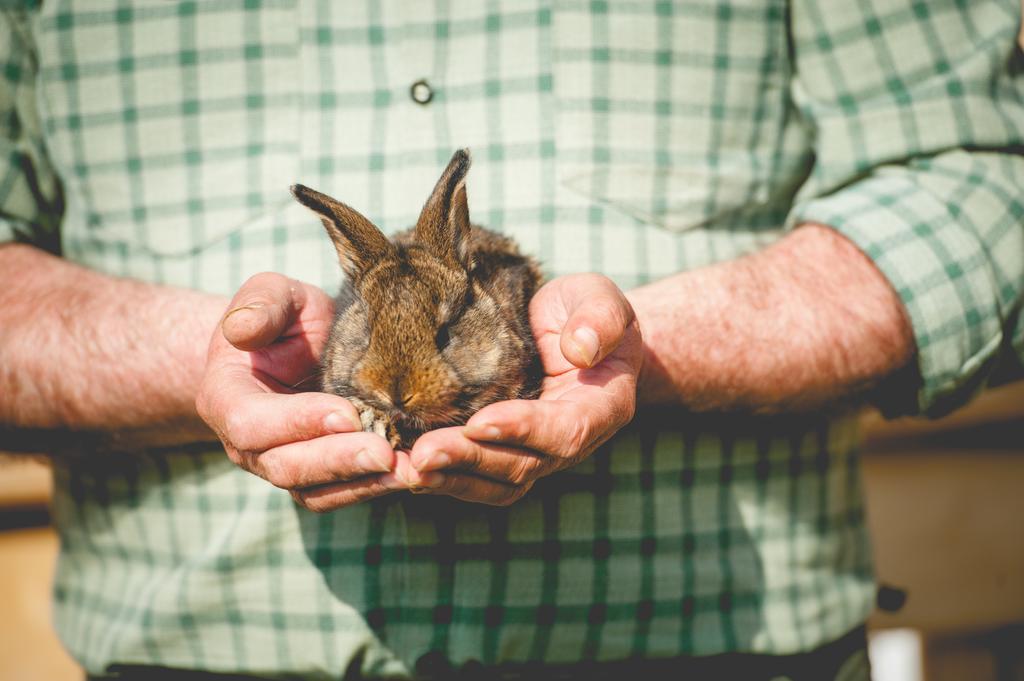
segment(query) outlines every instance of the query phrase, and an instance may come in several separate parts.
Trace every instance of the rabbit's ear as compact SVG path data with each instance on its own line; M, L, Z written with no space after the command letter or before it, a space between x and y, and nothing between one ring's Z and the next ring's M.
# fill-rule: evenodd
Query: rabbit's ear
M341 265L347 276L353 279L374 264L393 255L395 248L385 235L364 216L349 206L321 193L299 184L291 186L291 192L299 202L316 213L321 219L338 253Z
M424 206L415 228L416 240L436 256L448 263L460 266L468 270L472 268L468 245L470 226L465 181L471 162L468 148L456 151Z

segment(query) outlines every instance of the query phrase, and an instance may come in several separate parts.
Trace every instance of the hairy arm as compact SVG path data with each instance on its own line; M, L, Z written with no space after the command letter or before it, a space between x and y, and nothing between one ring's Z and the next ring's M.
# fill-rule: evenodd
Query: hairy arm
M77 266L25 244L0 245L0 428L6 430L5 447L21 450L41 451L67 440L69 431L78 437L92 433L108 446L168 445L216 439L197 414L194 403L202 377L209 340L228 301L218 296L106 276Z
M912 329L899 297L885 278L856 246L829 227L806 223L767 249L746 257L662 279L627 293L642 328L645 355L637 397L641 403L676 403L697 411L736 410L769 413L817 408L859 394L906 364L916 351Z

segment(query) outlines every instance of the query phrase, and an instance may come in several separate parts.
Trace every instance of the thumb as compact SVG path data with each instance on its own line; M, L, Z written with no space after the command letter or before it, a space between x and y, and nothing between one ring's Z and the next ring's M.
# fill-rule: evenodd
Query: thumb
M584 368L592 367L599 363L620 344L628 326L634 321L634 311L623 293L614 282L604 276L596 274L583 274L562 277L562 297L569 317L560 335L560 349L567 360L577 367Z
M221 321L222 334L231 344L240 350L251 351L265 347L278 339L295 320L305 303L305 290L297 282L280 274L267 272L255 275L248 279L236 293Z

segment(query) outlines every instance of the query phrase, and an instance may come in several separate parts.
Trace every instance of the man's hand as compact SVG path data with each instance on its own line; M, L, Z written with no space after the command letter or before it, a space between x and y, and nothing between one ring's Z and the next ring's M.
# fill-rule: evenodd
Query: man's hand
M396 487L404 481L415 491L453 496L461 499L495 505L508 505L523 496L538 478L577 465L633 418L636 401L636 386L643 355L640 330L632 309L624 294L608 278L593 274L563 276L548 283L535 295L530 306L530 319L545 373L540 399L504 401L486 406L471 418L465 427L450 427L426 433L416 443L407 461L403 455L393 476L384 476L388 484Z
M381 474L394 469L396 455L386 441L375 434L362 432L356 409L343 397L317 392L302 392L316 385L319 357L327 341L333 315L333 302L321 289L277 274L265 273L252 277L236 294L211 341L206 370L196 402L197 411L221 439L232 462L290 493L300 505L317 512L329 511L394 491L383 484Z

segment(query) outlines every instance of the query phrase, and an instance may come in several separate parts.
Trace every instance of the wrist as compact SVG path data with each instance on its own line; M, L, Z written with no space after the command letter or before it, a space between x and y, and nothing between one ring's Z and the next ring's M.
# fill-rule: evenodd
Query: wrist
M739 282L746 288L752 285L747 263L739 260L684 272L631 291L627 294L636 311L644 343L644 360L638 382L638 405L677 404L693 411L709 411L746 408L748 404L765 401L766 396L758 393L767 388L766 383L752 377L770 357L753 346L757 338L746 338L749 331L744 320L730 315L729 310L736 308ZM741 383L736 380L736 375L744 375L749 379Z

